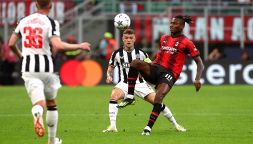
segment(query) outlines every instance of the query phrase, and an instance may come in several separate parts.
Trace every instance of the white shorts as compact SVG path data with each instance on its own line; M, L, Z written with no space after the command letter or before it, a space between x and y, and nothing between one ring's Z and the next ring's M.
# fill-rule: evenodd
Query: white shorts
M144 99L144 97L145 97L151 93L155 92L154 91L152 87L146 82L142 82L144 83L136 83L135 88L135 92L134 90L135 95L139 96L140 98ZM119 88L120 89L124 92L125 96L128 94L128 84L125 83L121 81L121 82L118 83L115 87Z
M51 100L56 98L58 90L61 86L59 76L53 73L22 73L22 77L25 83L25 86L28 94L32 102L32 104L34 104L39 101L44 100Z

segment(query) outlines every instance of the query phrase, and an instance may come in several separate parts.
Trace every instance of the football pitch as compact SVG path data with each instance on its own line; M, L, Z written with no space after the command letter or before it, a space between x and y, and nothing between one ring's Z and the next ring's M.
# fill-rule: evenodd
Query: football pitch
M63 144L166 144L248 144L253 142L253 90L252 86L244 86L240 85L230 86L203 86L200 92L196 93L193 85L188 86L175 86L169 94L165 97L164 102L172 111L177 121L188 130L184 133L177 132L167 120L161 114L153 128L152 132L150 136L142 136L141 133L147 122L152 109L151 105L138 98L134 105L119 110L117 122L118 133L101 133L109 125L108 108L109 97L113 86L83 87L64 87L60 89L57 99L59 113L58 136L63 139ZM0 87L0 144L47 144L47 134L42 138L38 138L34 132L33 127L33 120L31 114L31 104L29 99L23 86L16 87Z

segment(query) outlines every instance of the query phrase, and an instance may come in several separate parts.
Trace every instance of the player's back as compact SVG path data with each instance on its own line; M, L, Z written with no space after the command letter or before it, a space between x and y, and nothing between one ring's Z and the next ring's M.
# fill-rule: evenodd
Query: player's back
M20 22L18 25L18 30L22 37L22 53L23 55L36 54L47 55L51 55L51 51L49 43L49 37L53 36L52 32L57 31L52 29L56 29L57 22L51 19L45 15L38 13L34 13L20 20Z
M35 13L21 19L18 25L15 30L15 33L21 35L22 39L22 54L23 58L22 65L22 72L53 72L54 70L52 56L52 50L50 46L50 39L53 35L60 36L59 27L59 23L45 15L39 13Z

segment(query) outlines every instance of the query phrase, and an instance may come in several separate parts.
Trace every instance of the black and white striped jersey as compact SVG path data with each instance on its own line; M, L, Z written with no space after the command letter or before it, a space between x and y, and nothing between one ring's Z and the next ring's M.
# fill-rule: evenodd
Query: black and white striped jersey
M118 67L119 71L118 72L119 78L119 82L122 81L125 83L127 83L127 79L130 65L131 61L137 59L143 60L148 57L147 53L144 52L144 51L137 48L135 48L130 52L125 51L123 48L121 48L113 52L110 59L109 64L110 65L114 67ZM144 81L143 78L142 78L139 76L136 82L136 83L140 83Z
M22 54L23 58L22 63L22 68L21 72L54 72L54 69L52 55L52 50L50 46L50 38L53 36L60 36L59 23L55 20L52 19L45 15L39 13L35 13L21 19L15 30L15 34L16 33L22 37Z

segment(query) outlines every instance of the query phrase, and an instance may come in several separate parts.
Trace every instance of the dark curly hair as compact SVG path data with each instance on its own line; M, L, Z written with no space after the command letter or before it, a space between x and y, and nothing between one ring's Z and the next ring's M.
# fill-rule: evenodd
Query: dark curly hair
M175 18L183 20L182 21L184 25L185 21L186 23L191 24L193 23L193 21L191 17L190 16L186 16L179 15L175 16Z

